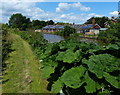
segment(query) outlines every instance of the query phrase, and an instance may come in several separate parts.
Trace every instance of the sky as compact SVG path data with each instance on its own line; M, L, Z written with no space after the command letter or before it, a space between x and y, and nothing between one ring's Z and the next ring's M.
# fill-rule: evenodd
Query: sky
M53 20L55 22L63 22L72 23L81 24L85 22L90 18L94 16L95 17L109 16L107 17L117 16L118 14L118 2L81 2L83 1L79 2L81 0L74 0L74 2L46 2L43 0L40 1L42 2L33 2L31 1L27 2L19 1L19 2L14 0L11 2L4 2L7 0L3 0L5 1L1 3L2 5L0 7L0 13L2 17L0 17L0 22L5 23L7 23L11 15L16 13L20 13L25 16L30 18L32 20L45 20L45 21L49 20ZM49 0L45 0L47 1ZM96 0L98 1L100 0ZM1 20L2 18L2 22Z

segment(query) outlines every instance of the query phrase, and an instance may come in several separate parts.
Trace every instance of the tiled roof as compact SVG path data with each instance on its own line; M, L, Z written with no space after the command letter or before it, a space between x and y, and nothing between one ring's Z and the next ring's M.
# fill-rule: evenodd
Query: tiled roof
M92 28L92 24L82 25L78 24L80 25L74 24L76 25L70 25L70 26L75 28L78 29L91 29ZM64 29L64 25L48 25L44 27L42 28L44 29ZM100 26L98 24L95 24L95 26L97 25Z
M64 29L64 26L62 25L48 25L44 27L42 28L44 29Z
M82 29L88 29L92 28L92 24L88 24L88 25L81 26Z

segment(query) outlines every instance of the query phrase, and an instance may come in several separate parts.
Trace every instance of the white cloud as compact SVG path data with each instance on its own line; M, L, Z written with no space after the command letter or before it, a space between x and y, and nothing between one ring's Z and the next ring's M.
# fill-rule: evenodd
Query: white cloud
M104 15L99 15L94 13L90 13L89 15L88 13L88 17L102 17Z
M118 16L118 11L114 11L112 12L108 13L112 16Z
M70 9L75 9L81 11L89 11L90 9L90 7L87 7L83 5L80 3L75 3L71 4L65 3L59 3L57 9L56 7L56 12L62 12L66 11Z
M3 0L5 1L0 1L3 2L43 2L47 0Z
M44 12L42 9L35 7L35 2L2 2L2 13L1 13L3 17L10 17L12 14L17 13L21 13L26 16L31 17L32 17ZM5 20L4 18L3 21ZM7 18L6 20L8 20Z
M86 14L87 13L82 14L68 13L64 14L66 13L49 12L47 12L37 7L36 8L36 3L34 2L3 2L2 5L2 21L6 23L9 19L10 16L14 13L20 13L27 17L28 17L32 20L52 20L56 22L62 22L77 23L83 23L88 19L93 16L101 16L103 15L94 14L96 13ZM74 3L69 5L68 3L62 3L60 4L59 2L59 6L57 10L60 11L69 10L70 8L74 8L78 10L82 10L86 11L90 8L88 6L87 8L82 5L79 3Z

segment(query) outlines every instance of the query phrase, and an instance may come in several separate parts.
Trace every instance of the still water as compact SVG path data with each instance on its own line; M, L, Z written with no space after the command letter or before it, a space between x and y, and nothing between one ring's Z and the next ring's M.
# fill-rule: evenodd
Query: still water
M44 39L46 39L49 43L60 42L62 40L64 40L64 37L56 35L50 34L43 34Z
M49 43L60 42L60 41L66 39L63 37L58 35L50 34L43 34L44 39L46 39ZM97 45L101 43L97 41L99 40L94 39L84 38L79 37L76 39L79 39L81 41L90 43L91 42Z

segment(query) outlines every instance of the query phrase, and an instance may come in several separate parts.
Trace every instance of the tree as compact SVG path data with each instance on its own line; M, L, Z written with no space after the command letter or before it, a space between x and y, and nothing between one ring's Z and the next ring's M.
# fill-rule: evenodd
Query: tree
M26 17L19 13L15 14L14 14L10 17L9 22L9 26L13 27L14 28L19 28L21 30L26 30L29 26L30 28L30 22L31 24L30 19L31 18L26 18Z
M98 34L98 39L101 40L106 43L113 43L120 42L120 20L118 19L116 23L111 24L111 27L106 30L108 31L100 31L99 36Z
M63 32L64 34L64 36L70 36L70 34L75 33L76 33L76 32L75 28L74 28L70 26L66 25L64 28Z
M37 20L33 20L32 23L33 28L36 29L41 29L43 27L47 25L48 24L44 21Z
M92 19L95 19L95 23L98 24L103 28L105 27L105 24L103 24L107 21L111 21L110 20L109 18L104 16L105 17L92 17L89 19L88 19L86 23L88 24L92 24Z
M54 24L53 20L49 20L51 21L47 21L48 26L49 25L53 25Z

